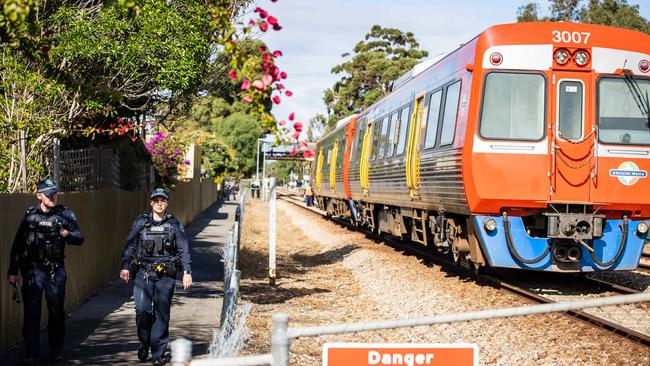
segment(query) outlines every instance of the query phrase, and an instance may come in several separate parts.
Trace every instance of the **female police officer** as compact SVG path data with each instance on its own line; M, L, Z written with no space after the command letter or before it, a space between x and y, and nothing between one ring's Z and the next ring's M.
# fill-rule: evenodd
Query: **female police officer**
M191 263L188 242L182 224L172 215L165 212L168 205L169 193L165 189L157 188L150 194L151 213L147 212L137 217L128 236L122 262L121 279L128 283L132 272L134 279L134 295L136 306L136 322L139 341L138 358L142 361L147 360L150 348L154 366L166 364L165 353L169 337L169 325L171 301L173 295L177 268L182 267L183 273L183 285L185 289L192 286Z
M81 232L74 214L69 208L57 204L58 196L58 187L52 179L47 178L38 182L36 195L39 201L38 205L30 207L21 222L12 246L8 276L8 281L13 287L17 284L19 268L23 279L22 291L24 302L23 336L26 346L26 356L24 364L32 364L38 360L40 348L40 326L42 295L44 291L48 309L48 341L54 361L61 361L65 328L65 317L64 306L67 275L64 268L65 244L80 245L84 242L84 236Z

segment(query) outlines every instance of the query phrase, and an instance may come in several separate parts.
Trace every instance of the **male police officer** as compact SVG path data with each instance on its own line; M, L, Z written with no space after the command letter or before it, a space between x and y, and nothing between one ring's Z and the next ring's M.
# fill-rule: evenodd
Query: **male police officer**
M65 315L64 308L65 286L67 277L64 267L64 254L65 244L80 245L84 242L84 236L81 232L74 214L69 208L57 204L58 194L58 187L52 179L46 178L37 183L37 197L41 203L29 208L22 220L12 246L8 276L8 281L13 287L17 284L19 268L22 276L22 291L24 302L23 338L26 344L26 364L32 364L38 360L40 348L40 325L42 294L44 290L48 308L48 339L53 361L62 360L62 351L65 328Z
M166 213L169 196L168 191L157 187L150 196L151 213L144 213L136 219L128 236L122 262L121 278L128 283L132 273L134 278L134 296L136 304L136 320L139 342L138 358L142 361L146 361L150 348L154 366L166 364L165 353L169 337L169 325L171 301L174 291L176 273L180 263L183 270L183 285L185 289L192 286L191 263L188 242L182 224L170 214Z

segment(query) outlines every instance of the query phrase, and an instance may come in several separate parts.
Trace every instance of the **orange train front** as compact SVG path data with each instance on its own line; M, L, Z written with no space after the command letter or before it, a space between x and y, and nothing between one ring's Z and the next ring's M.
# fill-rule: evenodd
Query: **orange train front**
M608 269L627 270L637 268L650 221L650 113L650 36L638 32L596 25L564 23L518 23L493 26L450 54L419 65L394 83L394 91L367 109L340 122L338 128L318 142L315 171L316 203L332 215L340 215L375 231L402 237L452 255L459 264L555 271L594 271Z

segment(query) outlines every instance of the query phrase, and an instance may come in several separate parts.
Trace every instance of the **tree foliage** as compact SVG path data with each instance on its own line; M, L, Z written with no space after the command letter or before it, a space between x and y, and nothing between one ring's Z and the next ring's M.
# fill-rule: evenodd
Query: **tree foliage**
M409 32L405 33L395 28L383 28L378 25L374 25L364 39L354 46L352 58L334 67L331 71L336 74L343 74L341 80L337 81L332 88L326 89L324 100L327 107L330 121L336 121L350 114L358 112L369 106L390 92L393 82L428 55L427 51L420 50L419 45L413 33ZM344 58L351 55L347 53L342 55Z
M518 22L551 21L565 21L604 25L635 30L648 34L650 34L650 22L641 16L639 12L639 5L629 5L626 0L589 0L586 5L580 6L580 0L551 0L549 7L550 16L540 16L539 5L535 3L529 3L518 8L517 15Z

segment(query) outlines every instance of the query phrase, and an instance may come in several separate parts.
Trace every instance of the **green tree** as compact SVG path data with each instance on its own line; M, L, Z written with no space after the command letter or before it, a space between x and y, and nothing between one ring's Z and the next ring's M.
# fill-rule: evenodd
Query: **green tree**
M223 143L219 142L217 138L213 138L206 141L201 144L202 158L202 165L206 170L206 174L210 177L216 180L221 180L224 175L236 175L240 170L237 159L233 150Z
M639 12L639 5L629 5L626 0L589 0L588 4L580 6L580 0L551 0L549 7L550 16L539 17L539 5L535 3L529 3L518 8L517 15L518 22L553 21L569 21L593 24L605 25L635 30L650 34L650 22L641 16Z
M259 122L257 117L239 112L230 115L224 119L217 119L213 125L212 128L215 135L222 138L223 142L229 146L233 150L238 161L237 165L241 168L240 172L244 175L250 175L255 171L257 154L257 139L264 135L264 131Z
M333 68L332 72L336 74L343 74L342 78L331 87L325 91L324 101L327 107L330 121L336 121L350 114L360 112L390 92L394 81L418 63L423 58L427 56L427 52L419 49L419 45L413 33L409 32L405 33L395 28L383 28L378 25L374 25L364 39L356 44L353 50L354 54L351 59ZM351 55L344 53L343 58Z

